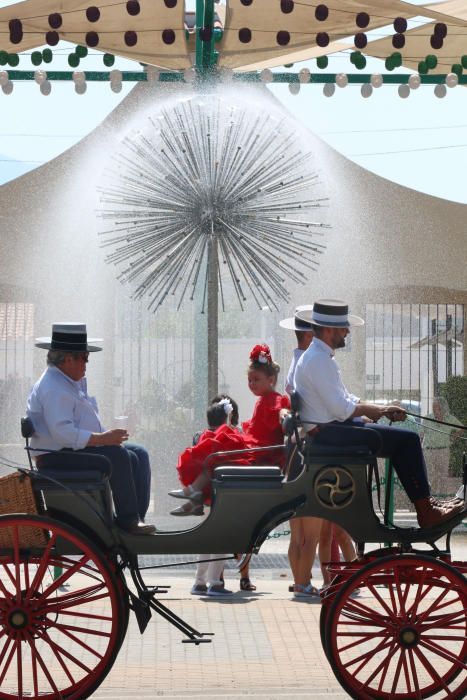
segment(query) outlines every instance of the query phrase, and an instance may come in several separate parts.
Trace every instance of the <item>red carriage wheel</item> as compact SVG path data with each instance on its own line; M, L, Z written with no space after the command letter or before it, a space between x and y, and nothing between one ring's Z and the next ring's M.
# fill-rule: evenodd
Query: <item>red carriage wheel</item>
M337 594L326 616L326 654L338 680L351 697L361 700L413 700L431 697L436 699L461 700L467 693L467 582L463 575L452 566L428 555L408 554L374 560L365 565L346 582Z
M121 594L115 577L101 552L82 535L72 528L41 516L9 515L0 518L0 666L0 700L11 700L29 698L36 700L80 700L87 697L100 685L112 666L122 641L122 622L125 618Z

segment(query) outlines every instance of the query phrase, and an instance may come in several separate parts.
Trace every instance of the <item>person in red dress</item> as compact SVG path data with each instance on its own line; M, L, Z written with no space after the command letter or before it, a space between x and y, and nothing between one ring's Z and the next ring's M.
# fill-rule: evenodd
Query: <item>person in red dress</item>
M168 492L172 497L188 499L189 503L172 511L172 515L203 515L203 504L209 500L211 491L211 477L216 461L212 460L207 470L203 469L206 458L216 452L238 450L283 444L282 418L287 414L290 404L288 396L279 394L275 389L280 368L272 359L269 347L264 344L255 346L250 353L250 363L248 369L248 385L253 394L258 397L251 420L242 423L243 434L231 427L228 417L225 423L216 429L204 431L196 445L183 451L179 457L177 471L184 488ZM282 450L275 453L250 453L229 457L229 464L248 465L270 463L282 464L284 459ZM218 459L217 464L225 461L225 456Z

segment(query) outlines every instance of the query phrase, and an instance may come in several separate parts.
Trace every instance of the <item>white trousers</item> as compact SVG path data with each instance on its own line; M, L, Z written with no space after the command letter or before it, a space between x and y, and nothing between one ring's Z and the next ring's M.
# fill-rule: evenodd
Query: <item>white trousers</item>
M198 563L195 578L195 585L222 585L222 574L224 569L225 561L210 561L213 559L217 559L228 556L221 554L208 554L199 556L204 560L208 560Z

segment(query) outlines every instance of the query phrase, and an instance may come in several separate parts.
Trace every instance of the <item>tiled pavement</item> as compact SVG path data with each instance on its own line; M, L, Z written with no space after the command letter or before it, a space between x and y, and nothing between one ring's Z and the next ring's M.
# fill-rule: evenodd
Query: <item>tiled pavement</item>
M349 697L337 682L322 650L319 633L320 603L293 599L288 590L290 574L286 566L276 569L252 568L252 577L258 589L255 593L238 592L238 578L234 570L226 571L226 585L236 591L233 597L221 600L189 595L193 571L182 572L169 569L147 577L148 583L170 584L171 589L159 599L199 631L216 633L211 643L198 646L182 643L182 634L159 617L154 615L142 637L132 616L128 633L116 662L108 677L92 697L96 700L133 698L170 698L174 700L226 700L238 700L247 696L269 700L291 700L298 697L313 700L332 698L342 700ZM265 544L265 554L271 557L270 562L284 562L285 537ZM457 559L467 559L467 536L453 537L453 553ZM316 567L313 571L314 582L319 585L319 571Z
M152 619L144 635L140 635L135 622L131 621L128 635L115 665L107 679L92 698L98 699L124 697L186 697L233 698L248 695L267 698L305 697L312 699L322 697L344 698L348 697L336 681L322 651L319 635L320 604L294 600L288 590L289 579L274 577L272 572L263 572L254 578L259 590L255 593L238 592L228 599L195 598L189 594L191 578L176 576L164 579L173 587L160 599L197 629L216 633L211 643L197 646L182 643L180 633L159 617ZM238 583L229 577L227 585Z

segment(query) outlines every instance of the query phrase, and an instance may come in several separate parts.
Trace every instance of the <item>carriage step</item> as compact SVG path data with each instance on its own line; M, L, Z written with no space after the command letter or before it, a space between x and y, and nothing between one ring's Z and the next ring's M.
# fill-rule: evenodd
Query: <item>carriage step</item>
M199 645L199 644L206 643L211 643L212 641L211 639L197 638L195 639L184 639L183 638L182 643ZM212 633L204 633L207 634L214 634Z

